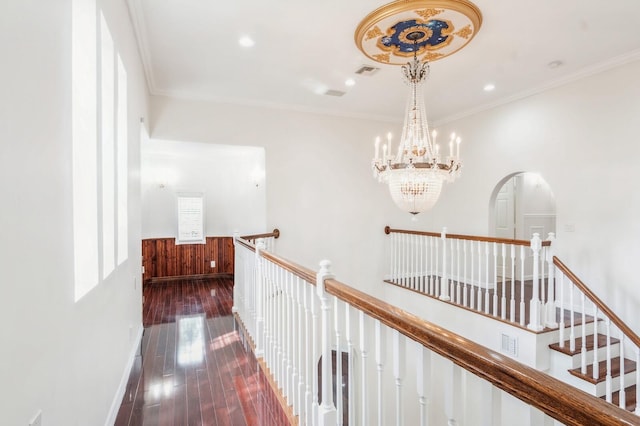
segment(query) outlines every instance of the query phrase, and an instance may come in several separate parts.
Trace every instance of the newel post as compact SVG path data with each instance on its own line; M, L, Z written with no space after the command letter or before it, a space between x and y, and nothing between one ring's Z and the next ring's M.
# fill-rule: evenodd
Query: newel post
M446 238L447 228L443 227L441 234L442 246L442 274L441 281L440 294L439 299L446 301L450 301L449 290L449 286L447 272L447 261Z
M262 263L260 254L265 248L265 244L263 238L257 241L255 253L255 275L254 290L255 298L256 330L255 353L257 358L264 356L264 320L263 291L264 293Z
M531 249L533 253L533 278L532 297L530 301L530 314L529 323L526 328L536 331L541 331L543 328L541 324L541 307L539 281L539 259L542 242L538 233L534 233L531 242Z
M545 325L550 328L554 328L558 326L556 319L555 282L555 268L553 262L555 238L555 233L550 232L547 239L550 243L546 251L546 260L548 268L547 283L547 300L545 309L546 315Z
M333 389L332 376L331 332L330 322L331 318L331 305L325 292L324 281L334 277L330 270L331 268L331 262L327 260L320 261L320 269L316 276L316 290L321 306L321 326L322 376L321 380L322 400L318 410L318 425L325 425L335 424L337 415L332 394ZM337 355L336 362L339 362L339 355Z

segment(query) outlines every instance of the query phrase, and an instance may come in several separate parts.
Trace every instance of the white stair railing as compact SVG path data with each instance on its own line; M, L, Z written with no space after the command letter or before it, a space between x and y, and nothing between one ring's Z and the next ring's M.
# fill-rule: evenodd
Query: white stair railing
M390 274L385 278L387 282L492 316L524 326L534 331L539 331L546 327L557 328L555 288L553 280L552 243L556 238L551 232L546 241L542 241L536 232L530 241L450 234L445 227L440 233L391 229L387 226L384 232L390 235ZM529 315L525 318L525 304L529 309ZM525 294L532 295L525 301ZM519 292L520 300L516 298Z
M559 326L560 347L565 347L566 317L569 317L569 349L573 354L576 350L576 329L580 329L581 338L580 359L580 374L594 382L594 394L603 398L612 403L614 394L617 394L619 408L626 408L627 389L635 385L635 398L636 404L635 413L640 415L640 375L638 367L640 366L640 337L625 323L572 272L557 257L553 257L554 273L559 291L559 307L557 319ZM592 338L592 348L587 348L587 337L589 333ZM579 297L579 305L574 304ZM600 342L604 339L604 347ZM604 373L600 372L604 365ZM627 359L624 354L630 354Z
M333 278L329 262L322 262L318 274L259 248L246 241L236 239L236 268L234 303L236 316L255 345L259 339L258 325L262 324L262 347L256 346L256 354L260 350L259 364L272 379L287 405L287 409L300 425L394 425L473 424L475 419L487 424L511 424L516 417L521 425L547 424L550 416L565 424L635 424L638 417L600 399L586 394L543 373L512 360L341 283Z

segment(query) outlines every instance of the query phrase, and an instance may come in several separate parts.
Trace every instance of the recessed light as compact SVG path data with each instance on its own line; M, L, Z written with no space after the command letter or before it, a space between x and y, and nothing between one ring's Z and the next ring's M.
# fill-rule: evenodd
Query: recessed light
M488 83L483 88L483 90L489 92L489 91L493 91L495 89L495 85L494 84Z
M253 39L248 36L242 36L238 41L241 46L246 47L251 47L255 45L255 43Z
M350 78L346 80L345 83L346 86L350 87L355 85L355 80Z

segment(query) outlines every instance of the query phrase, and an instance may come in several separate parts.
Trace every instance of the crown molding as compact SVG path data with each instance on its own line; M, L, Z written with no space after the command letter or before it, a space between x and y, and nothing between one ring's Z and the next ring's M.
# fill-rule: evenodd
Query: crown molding
M335 110L336 109L316 108L293 104L286 104L266 101L219 97L207 95L195 95L174 90L152 90L151 95L188 101L205 102L250 107L273 109L287 111L330 116L341 118L348 118L391 123L402 123L402 117L399 113L397 119L390 118L387 116Z
M582 69L570 75L551 81L547 83L497 100L493 102L488 103L445 117L434 122L435 127L459 120L479 113L488 110L524 99L583 79L636 61L640 60L640 49L638 49L609 59Z
M138 49L141 59L147 84L148 91L152 94L157 91L156 80L153 71L151 56L150 52L148 48L149 44L146 34L148 33L141 0L127 0L127 4L130 18L135 35Z

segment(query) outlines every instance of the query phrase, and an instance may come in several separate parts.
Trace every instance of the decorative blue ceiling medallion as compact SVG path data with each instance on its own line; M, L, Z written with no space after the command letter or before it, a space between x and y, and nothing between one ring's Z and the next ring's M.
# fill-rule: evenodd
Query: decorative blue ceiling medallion
M388 4L377 9L364 18L357 28L355 34L356 45L366 56L375 61L388 64L404 65L416 49L419 59L429 61L440 59L457 51L466 45L478 31L482 22L482 16L478 8L471 2L464 0L400 0Z

